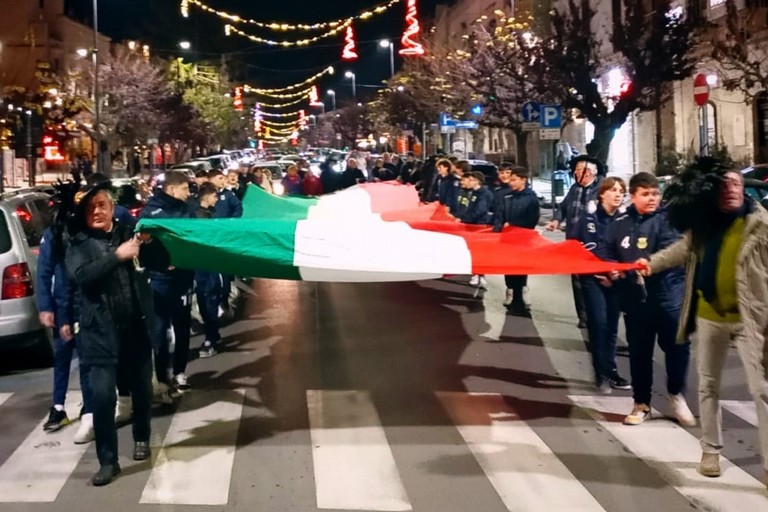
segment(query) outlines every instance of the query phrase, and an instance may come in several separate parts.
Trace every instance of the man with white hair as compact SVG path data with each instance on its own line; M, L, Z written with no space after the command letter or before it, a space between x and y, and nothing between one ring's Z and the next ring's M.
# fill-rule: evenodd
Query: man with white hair
M366 182L366 178L365 175L359 167L357 159L353 158L348 159L346 168L341 176L339 189L345 189L353 186L357 184Z

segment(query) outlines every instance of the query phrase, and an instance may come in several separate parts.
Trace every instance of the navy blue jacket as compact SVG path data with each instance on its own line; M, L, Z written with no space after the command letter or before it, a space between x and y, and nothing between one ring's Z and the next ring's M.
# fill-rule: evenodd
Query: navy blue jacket
M218 192L219 196L214 209L216 218L237 218L242 217L243 211L242 203L230 189L224 189Z
M590 202L596 207L599 201L598 194L600 185L603 179L603 176L598 176L589 186L583 187L577 183L572 185L565 197L553 214L553 220L566 223L565 231L566 239L578 239L579 225L582 217L587 214L590 209Z
M601 247L605 242L607 229L612 223L623 216L623 212L615 212L614 215L609 215L602 206L598 204L596 212L586 214L579 223L577 236L575 238L580 241L586 249L598 255Z
M646 215L640 215L632 204L627 211L608 226L605 233L605 243L598 247L597 255L605 260L631 264L640 258L650 259L651 255L673 244L680 238L680 234L670 226L663 209ZM637 303L647 301L652 302L666 310L675 310L681 307L684 294L684 282L685 274L684 267L680 266L651 276L644 279L644 286L639 285L636 272L630 272L620 284L619 289L622 299L622 305L625 311Z
M505 195L497 194L496 198L500 200L495 203L494 208L493 221L493 232L500 232L505 225L532 229L537 226L540 216L540 206L537 196L531 187L526 187L523 191L516 192L509 189Z
M429 193L427 198L427 202L439 201L439 203L448 207L451 214L456 214L460 189L460 178L451 173L444 177L438 174L435 175L431 184Z
M64 262L61 258L63 258L64 251L60 251L61 256L56 256L54 249L54 229L50 227L45 230L40 243L37 264L36 287L35 297L38 311L53 312L57 328L54 334L58 338L58 328L64 325L73 325L74 321L72 290Z
M131 214L129 210L125 207L121 205L116 204L114 207L113 217L119 221L123 225L132 227L136 225L137 221Z
M176 199L161 190L155 193L149 200L147 204L142 211L141 218L153 219L172 218L191 218L190 206L187 202ZM180 293L185 293L191 288L194 274L193 271L185 269L172 269L174 270L156 271L151 271L149 275L153 283L153 287L158 284L166 286L172 286L174 290Z
M464 190L465 193L459 195L456 215L463 223L472 224L489 224L492 218L493 194L484 186L476 190Z

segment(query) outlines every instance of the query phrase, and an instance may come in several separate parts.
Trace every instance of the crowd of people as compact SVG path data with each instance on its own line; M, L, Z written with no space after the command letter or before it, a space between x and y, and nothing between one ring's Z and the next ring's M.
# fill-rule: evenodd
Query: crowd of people
M564 227L566 239L576 240L605 261L637 264L639 271L573 276L572 291L580 327L587 330L597 392L631 389L635 404L624 419L625 425L639 425L650 417L653 380L653 354L657 343L665 355L666 387L671 415L684 427L697 424L685 398L691 351L690 333L698 331L698 374L703 456L698 471L707 476L720 476L719 454L723 444L719 399L720 377L730 341L737 345L757 407L762 454L768 456L768 389L765 336L768 331L768 284L747 274L768 276L768 213L744 195L742 176L710 159L692 165L668 188L663 206L657 177L644 172L633 175L628 184L618 177L607 177L603 163L585 155L570 161L575 182L545 228L555 230ZM111 200L106 179L95 173L66 216L65 229L49 228L41 247L38 276L38 301L41 321L56 333L53 403L45 430L56 430L68 422L63 409L74 343L81 357L82 417L74 442L85 443L95 438L101 468L92 480L95 485L108 484L119 472L115 423L133 418L134 460L149 458L150 408L153 400L168 403L172 394L190 390L186 369L189 350L192 294L196 296L205 336L198 356L211 357L221 350L218 324L221 311L227 305L232 276L171 267L165 248L143 235L133 233L134 220ZM317 177L302 162L290 167L281 181L287 195L314 195L333 192L367 181L416 182L422 201L442 203L449 219L501 231L508 227L534 229L540 221L540 204L528 181L529 171L523 167L503 162L494 178L473 170L468 161L435 157L418 166L411 157L398 168L386 154L365 171L369 163L352 156L341 173L330 159ZM272 177L261 168L247 173L198 172L193 197L186 176L170 170L141 215L150 218L217 218L242 216L241 196L250 182L270 191ZM503 303L512 315L531 316L527 275L508 275ZM626 328L631 381L619 375L615 358L618 329L622 313ZM469 283L485 289L486 276L474 275ZM169 351L171 330L176 342L172 358Z

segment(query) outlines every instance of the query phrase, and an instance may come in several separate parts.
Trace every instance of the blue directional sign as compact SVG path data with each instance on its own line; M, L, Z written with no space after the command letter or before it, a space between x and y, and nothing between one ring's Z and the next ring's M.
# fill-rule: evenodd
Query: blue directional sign
M455 126L456 122L451 116L450 114L445 112L441 112L440 115L439 122L440 126Z
M455 121L455 127L457 128L472 129L477 129L479 124L475 121L467 120L462 120L460 121Z
M540 117L540 105L535 102L528 102L523 105L522 110L522 117L525 122L535 122L539 121Z
M562 107L558 105L542 105L540 111L540 123L542 128L561 128L562 124Z

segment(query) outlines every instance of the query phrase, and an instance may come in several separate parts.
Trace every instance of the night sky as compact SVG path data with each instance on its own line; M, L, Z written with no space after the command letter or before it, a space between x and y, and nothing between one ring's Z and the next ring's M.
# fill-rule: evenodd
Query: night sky
M385 13L354 25L360 59L350 64L340 59L344 36L325 39L309 47L298 49L273 48L252 42L239 36L224 37L223 21L190 5L190 18L186 19L180 15L179 0L98 0L100 31L116 40L137 39L149 43L154 53L164 57L179 56L177 42L188 39L194 47L185 58L220 61L223 52L236 75L232 78L260 86L279 87L298 82L330 65L336 67L336 75L322 79L320 90L336 89L338 102L351 97L350 81L343 78L344 71L351 70L357 75L358 99L377 90L364 85L377 85L389 77L389 51L378 47L378 40L387 38L398 43L405 25L405 0ZM261 21L314 23L338 19L355 14L379 4L382 0L332 0L324 2L305 0L274 0L269 2L249 0L203 0L210 6ZM69 0L68 11L74 17L90 25L92 18L92 0ZM248 27L244 31L273 39L294 38L301 32L283 33ZM433 16L435 5L449 0L419 0L420 19L424 20ZM396 68L400 64L396 53Z

